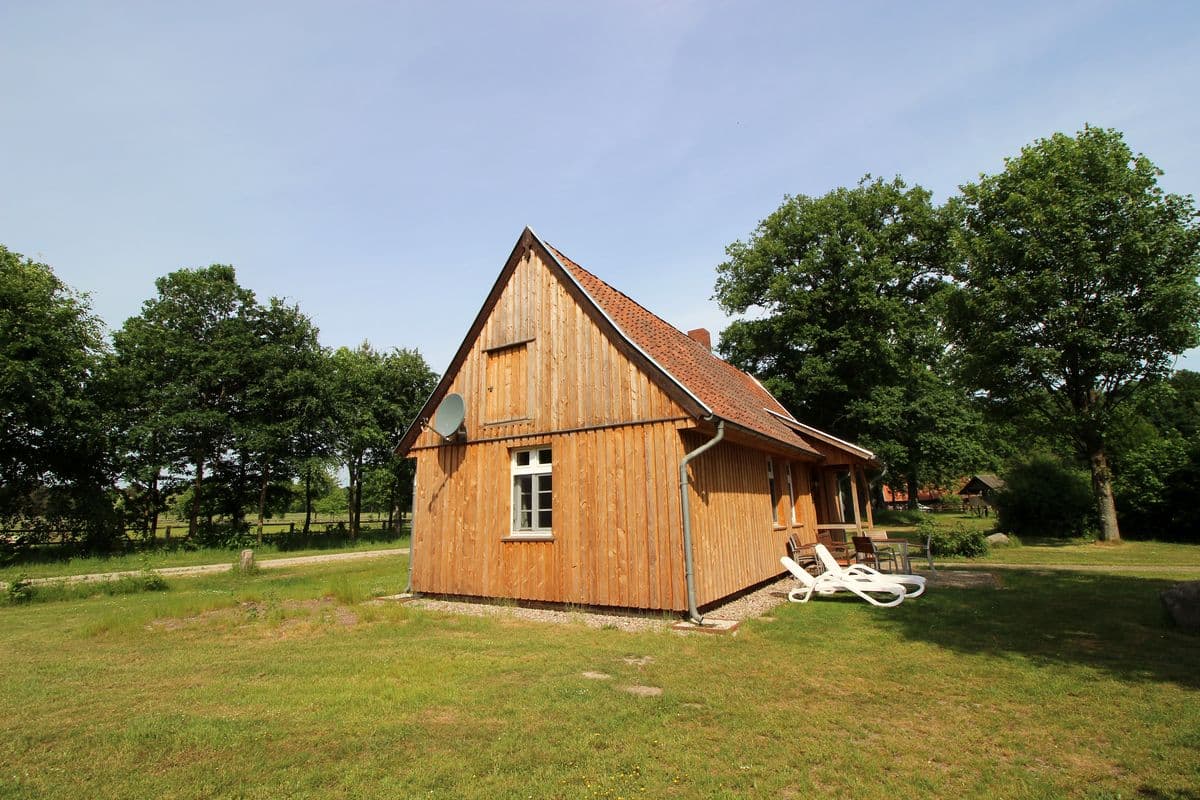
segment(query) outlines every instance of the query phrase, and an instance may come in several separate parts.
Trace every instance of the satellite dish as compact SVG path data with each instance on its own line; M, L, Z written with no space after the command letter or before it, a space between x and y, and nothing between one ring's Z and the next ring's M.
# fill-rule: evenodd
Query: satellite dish
M446 440L453 438L459 431L465 419L465 403L462 395L455 393L449 393L442 401L435 412L432 424L432 428Z

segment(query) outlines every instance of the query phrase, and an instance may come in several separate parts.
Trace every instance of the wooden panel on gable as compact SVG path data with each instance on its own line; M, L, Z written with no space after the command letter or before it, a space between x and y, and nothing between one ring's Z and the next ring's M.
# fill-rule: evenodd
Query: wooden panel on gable
M578 303L572 286L542 259L535 248L523 252L447 390L461 394L465 399L467 441L505 438L655 420L682 419L689 415L626 354L627 345L614 343L599 326L597 312ZM415 448L438 446L441 439L427 430L418 437Z
M523 343L487 351L484 357L486 361L485 374L486 378L484 423L491 424L527 419L529 406L529 372L528 343Z

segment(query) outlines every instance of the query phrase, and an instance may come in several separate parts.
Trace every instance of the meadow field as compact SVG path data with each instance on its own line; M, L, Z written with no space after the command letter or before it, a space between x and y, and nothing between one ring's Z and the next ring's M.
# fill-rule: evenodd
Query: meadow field
M1200 568L1200 548L1170 544L1179 572L1065 571L1024 567L996 570L999 588L938 589L891 610L839 599L782 605L730 635L677 634L662 626L643 632L447 614L369 599L401 591L407 572L404 558L185 579L124 595L46 595L0 606L0 635L5 691L0 698L0 797L27 798L314 798L413 797L521 798L969 796L973 797L1194 798L1200 782L1200 638L1173 630L1163 618L1156 593ZM638 686L662 690L656 697L628 692Z

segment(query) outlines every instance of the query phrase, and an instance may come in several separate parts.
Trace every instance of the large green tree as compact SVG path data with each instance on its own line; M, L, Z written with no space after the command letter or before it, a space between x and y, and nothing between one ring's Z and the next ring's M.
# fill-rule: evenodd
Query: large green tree
M93 504L112 505L102 494L109 481L105 451L105 437L94 395L96 367L105 349L102 324L92 313L85 297L74 292L55 276L51 268L0 246L0 518L28 522L49 515L63 517L70 523L88 523Z
M133 428L128 447L135 467L129 478L147 479L186 465L192 486L188 535L196 535L202 508L215 509L205 505L205 470L216 471L230 452L238 452L234 438L238 418L245 410L246 390L253 377L257 304L252 292L238 284L233 266L213 265L207 268L179 270L156 280L157 296L145 302L141 314L128 320L114 338L117 366L121 372ZM222 471L245 482L244 471L227 468Z
M1118 410L1139 387L1162 378L1169 369L1171 356L1200 343L1200 231L1192 198L1164 193L1157 183L1161 172L1147 157L1132 152L1118 131L1087 127L1075 136L1056 134L1026 147L999 172L963 187L965 211L960 290L954 299L952 321L968 380L997 400L1021 408L1068 435L1090 467L1103 540L1119 539L1107 440Z
M861 440L877 449L889 464L892 480L904 475L914 503L920 483L947 478L978 453L973 431L978 420L967 395L945 379L945 344L939 312L953 256L953 215L933 204L929 192L897 178L890 181L866 177L855 188L840 188L820 197L788 196L778 210L762 221L747 242L735 242L727 248L728 260L719 266L715 297L727 313L752 315L734 322L721 335L721 351L731 362L762 378L768 387L803 420L848 439Z
M281 497L287 495L291 477L301 472L305 463L323 453L333 417L333 403L328 384L328 358L318 342L318 330L298 308L273 297L269 304L256 310L253 321L255 345L249 356L245 399L238 421L237 442L258 482L257 512L259 540L270 493L274 488Z
M341 460L347 469L351 535L357 536L359 530L364 488L369 472L383 473L382 485L387 485L389 518L394 520L396 508L407 495L411 472L406 460L396 458L393 449L409 420L414 418L436 383L436 376L417 351L400 349L382 354L365 342L356 349L340 348L332 355L333 383L338 408L335 425L337 448Z

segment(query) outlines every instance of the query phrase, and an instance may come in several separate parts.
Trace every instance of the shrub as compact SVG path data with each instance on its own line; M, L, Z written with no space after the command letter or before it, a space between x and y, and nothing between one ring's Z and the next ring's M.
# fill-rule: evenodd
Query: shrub
M995 495L999 529L1023 537L1084 537L1096 529L1095 509L1089 475L1083 471L1066 465L1054 457L1036 454L1028 460L1014 464L1006 473L1006 487Z
M25 576L21 575L9 583L7 590L7 598L9 603L15 604L29 602L33 597L34 587Z
M924 519L917 525L917 533L923 539L928 538L933 556L952 556L977 557L987 554L988 546L984 531L977 529L971 529L959 520L948 527L939 526L933 519Z

